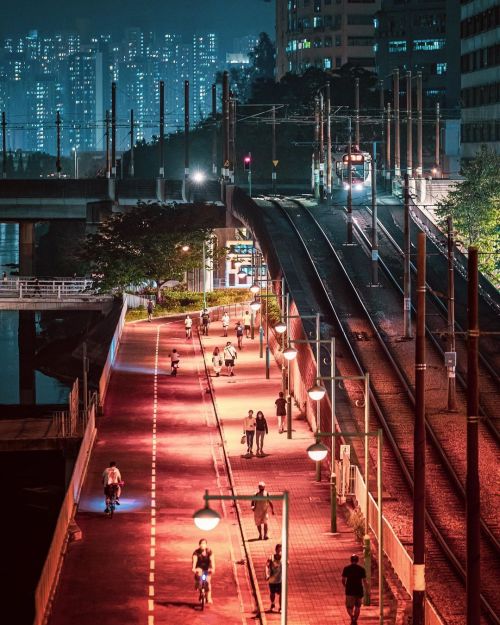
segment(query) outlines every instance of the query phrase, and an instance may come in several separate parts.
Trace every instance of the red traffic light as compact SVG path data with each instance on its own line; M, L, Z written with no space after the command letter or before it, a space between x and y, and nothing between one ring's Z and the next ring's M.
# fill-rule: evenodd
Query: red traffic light
M251 161L251 157L249 156L245 156L244 159L245 164L249 164Z
M244 157L244 170L246 171L250 171L251 161L251 157L252 156L248 155Z

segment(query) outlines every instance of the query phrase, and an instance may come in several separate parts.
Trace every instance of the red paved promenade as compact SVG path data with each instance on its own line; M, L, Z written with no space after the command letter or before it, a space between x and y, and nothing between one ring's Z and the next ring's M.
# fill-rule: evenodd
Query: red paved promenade
M191 554L201 536L192 521L192 512L201 507L205 487L213 494L230 492L198 340L186 341L180 322L142 322L126 326L107 398L105 414L98 422L98 434L76 521L83 531L83 541L69 545L49 625L141 624L158 625L255 623L254 606L250 592L236 520L231 507L212 506L226 515L216 530L206 535L216 555L217 571L214 580L214 605L202 614L197 609L191 571ZM329 534L329 493L326 481L319 485L314 482L314 467L304 451L313 439L306 423L294 418L294 440L277 433L274 401L281 386L280 371L273 364L271 379L266 382L257 340L245 340L243 352L239 352L234 377L212 378L217 409L222 422L237 494L255 494L258 481L264 479L270 492L290 491L289 623L295 625L349 625L350 621L345 611L341 572L352 552L362 553L349 528L339 518L339 536ZM270 605L264 575L265 560L280 540L281 506L276 504L276 516L271 518L271 540L259 541L249 505L242 502L243 524L265 609ZM249 408L263 411L271 428L264 444L265 458L242 458L246 447L240 444L243 418ZM104 517L101 474L110 460L116 460L126 483L120 507L112 520ZM203 339L209 364L214 345L225 345L219 322L212 324L209 338ZM377 593L374 587L372 594L373 606L363 608L359 623L378 623ZM178 378L170 378L168 353L174 346L181 352L181 366ZM279 623L279 614L265 614L268 623Z

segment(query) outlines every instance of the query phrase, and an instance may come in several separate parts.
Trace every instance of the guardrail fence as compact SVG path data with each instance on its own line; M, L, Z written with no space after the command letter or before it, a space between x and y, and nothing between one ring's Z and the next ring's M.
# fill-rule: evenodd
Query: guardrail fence
M31 277L7 278L4 277L0 282L0 297L6 297L23 299L24 298L53 298L62 299L66 297L76 296L95 295L95 290L93 286L93 280L85 278L54 278L47 279Z

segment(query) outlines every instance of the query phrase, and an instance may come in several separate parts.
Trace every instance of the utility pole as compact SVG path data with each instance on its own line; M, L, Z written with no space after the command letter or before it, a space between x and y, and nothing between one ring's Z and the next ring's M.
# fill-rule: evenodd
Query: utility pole
M106 178L110 178L111 167L110 162L110 117L109 110L106 110L105 123L105 131L106 153Z
M112 81L112 95L111 118L111 173L112 177L116 177L116 82Z
M376 168L376 143L375 140L373 143L371 169L372 177L372 193L371 197L372 205L372 222L371 245L371 259L372 275L371 286L378 286L378 237L377 222L378 218L377 213L377 191Z
M418 71L417 74L417 173L417 177L422 177L423 173L423 129L422 100L422 72Z
M4 110L2 113L2 123L1 121L2 127L2 177L5 179L7 176L7 164L6 159L7 161L6 140L6 116Z
M159 108L160 106L159 115L159 178L164 178L164 111L164 81L160 79L159 84Z
M320 93L319 100L319 201L322 202L324 201L324 134L324 98L322 93Z
M212 172L213 176L217 176L217 88L215 83L214 83L211 90L212 100L212 120L213 124L212 143Z
M411 177L413 172L412 155L413 151L412 138L413 134L412 121L412 76L411 71L407 71L406 78L406 93L407 115L407 174Z
M223 161L222 174L223 180L227 182L229 175L229 171L230 165L229 158L229 76L227 71L224 71L223 76L222 111L223 109Z
M394 137L394 155L395 169L394 174L397 179L401 176L400 157L400 112L399 93L400 89L399 84L399 69L395 68L393 75L393 80L394 88L393 86L394 110L394 124L395 128Z
M329 202L331 201L332 189L332 152L331 129L331 89L330 82L327 82L326 87L326 126L327 148L327 155L326 178L327 197Z
M409 339L413 337L411 318L411 283L410 262L411 244L410 227L411 223L410 218L409 201L410 197L409 192L409 176L405 173L404 180L404 286L404 309L403 313L404 327L404 337Z
M134 152L134 146L135 142L134 133L134 112L131 108L130 115L130 168L129 173L130 177L134 177L135 173Z
M230 127L230 132L229 136L230 142L229 152L230 156L229 158L230 164L230 182L233 184L235 180L236 154L236 101L233 93L230 90L229 97Z
M360 79L355 77L355 143L359 149L360 143L360 115L359 117L360 109Z
M184 86L184 157L184 180L187 181L189 177L190 169L189 146L190 116L190 104L189 81L185 79Z
M438 101L436 104L436 114L435 137L435 163L437 171L437 176L442 177L440 161L440 104Z
M386 174L385 141L385 105L384 88L384 84L383 80L379 80L379 105L381 121L381 141L380 160L382 171L382 178L385 179Z
M448 215L447 222L448 246L447 245L448 257L448 302L447 311L448 329L447 338L448 346L447 362L446 362L448 374L448 392L447 407L448 411L456 411L456 380L455 376L456 360L455 331L455 323L454 270L454 244L453 221L452 217Z
M387 104L386 133L386 155L385 153L386 161L386 179L390 184L391 178L391 165L392 167L391 158L391 104L389 101Z
M320 121L319 104L319 98L316 94L314 102L314 116L315 120L314 129L314 145L313 152L314 156L313 160L314 162L314 195L315 199L319 200L319 154L318 156L319 148Z
M61 162L61 122L60 113L58 110L56 113L56 140L57 146L56 167L57 177L60 177L62 169Z
M479 623L481 618L480 591L480 490L478 462L479 393L479 378L478 361L479 339L480 334L478 314L478 248L469 246L468 253L468 324L467 347L467 436L466 505L466 534L467 542L466 565L466 585L467 623Z
M348 178L347 201L347 245L352 245L353 243L352 212L352 166L351 162L352 148L352 129L351 116L348 119Z
M272 107L272 194L276 195L277 166L278 162L276 154L276 108L274 104Z
M417 312L415 362L415 411L414 434L414 480L413 523L413 554L414 558L413 571L414 575L413 594L413 625L424 625L425 621L425 518L426 504L425 500L426 466L425 448L426 444L425 415L425 373L426 369L425 324L426 289L426 233L418 232L417 281ZM476 621L467 621L471 623Z

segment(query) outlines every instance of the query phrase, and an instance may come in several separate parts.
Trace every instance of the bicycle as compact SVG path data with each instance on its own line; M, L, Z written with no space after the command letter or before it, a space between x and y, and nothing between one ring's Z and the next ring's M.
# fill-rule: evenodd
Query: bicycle
M111 484L106 487L106 503L105 514L112 519L117 503L118 484Z
M208 571L203 571L199 579L199 601L202 612L207 602L207 597L209 589L208 582Z

